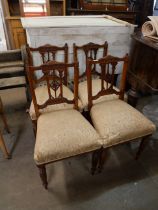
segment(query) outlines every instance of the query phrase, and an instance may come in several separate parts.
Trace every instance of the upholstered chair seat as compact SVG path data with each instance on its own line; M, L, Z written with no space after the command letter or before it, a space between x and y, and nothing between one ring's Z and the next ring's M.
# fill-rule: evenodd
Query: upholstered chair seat
M41 115L38 119L37 124L37 133L35 147L34 158L37 165L51 162L57 160L76 155L92 151L102 147L102 143L99 136L95 130L89 122L76 110L71 109L69 110L62 110L49 113L45 113Z
M121 143L134 139L152 134L155 130L156 129L155 125L142 114L124 101L117 99L119 100L115 100L103 102L97 104L93 106L90 112L91 117L95 128L103 139L103 146L104 148Z
M88 109L88 96L87 81L84 81L79 83L79 88L78 93L79 91L79 98L81 101L83 107L86 112ZM101 97L99 97L96 101L95 99L93 103L96 104L103 101L107 101L117 99L119 98L119 95L113 94L108 94L110 95L105 95ZM101 80L99 79L92 79L92 95L96 95L99 91L101 87ZM116 87L113 88L118 91L118 88ZM125 100L127 100L127 96L125 96ZM104 84L106 87L106 84L104 80ZM108 82L108 86L110 85Z
M35 90L36 97L37 99L37 103L41 105L42 104L48 99L48 93L47 86L45 85L44 85L37 87ZM45 108L39 111L42 113L56 111L56 110L71 109L73 108L73 104L61 103L62 104L58 104L50 105ZM71 100L73 99L73 93L67 86L63 85L63 96L68 99ZM34 108L33 102L31 102L30 111L29 109L30 116L32 120L36 120L36 116ZM80 100L78 101L79 109L81 112L83 108L83 107L81 102ZM55 94L54 96L55 93L54 90L52 90L51 93L54 98ZM57 91L57 95L59 95L59 90L60 92L59 88Z

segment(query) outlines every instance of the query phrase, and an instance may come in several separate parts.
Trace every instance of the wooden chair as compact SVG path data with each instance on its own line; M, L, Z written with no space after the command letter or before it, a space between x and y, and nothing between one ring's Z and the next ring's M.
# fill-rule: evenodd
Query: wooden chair
M103 57L107 55L108 45L107 41L103 44L101 44L89 43L81 46L77 46L76 44L73 45L74 59L75 62L79 62L80 66L81 73L79 77L79 99L80 99L84 109L84 111L88 111L88 91L86 78L86 74L87 62L88 58L90 58L94 60L96 60ZM93 83L92 88L93 86L92 91L94 95L97 94L100 88L100 72L97 65L93 65L92 70L92 76L93 74L92 83ZM107 96L103 96L94 102L95 103L97 103L101 101L106 101L119 98L118 97L118 96L114 94L112 94ZM85 58L82 65L81 66L79 58L82 52ZM106 78L110 83L111 80L111 76L109 73ZM116 86L115 89L117 90ZM116 80L116 75L115 78Z
M43 185L47 190L47 184L46 165L53 162L77 155L93 151L101 148L101 141L99 136L95 130L89 122L82 116L78 110L78 63L68 64L63 63L59 62L51 61L39 66L33 67L29 66L28 70L30 86L33 101L37 120L37 130L35 147L34 152L34 159L40 172L40 176L42 180ZM72 72L74 68L74 94L73 98L66 98L63 91L64 81L64 71L70 66ZM46 86L47 94L48 98L39 105L36 94L37 93L35 88L37 84L41 83L46 81ZM49 105L55 106L58 104L71 104L75 108L67 109L60 109L57 111L46 112L41 114L41 110L45 109ZM42 69L43 75L37 79L33 76L35 72L41 71Z
M53 61L59 61L58 55L60 52L61 57L61 61L65 63L68 63L68 45L66 44L62 47L61 47L50 45L46 44L48 45L39 46L41 47L35 48L29 47L29 45L27 45L27 48L28 66L35 66L34 60L33 59L33 55L36 54L36 58L39 59L40 63L41 64L48 63L46 62ZM48 96L47 87L45 83L43 82L44 83L39 85L41 86L37 86L35 90L38 104L42 104L46 100ZM66 66L64 70L63 87L63 95L67 98L71 100L73 97L73 93L67 85L68 85L68 70ZM52 111L66 108L70 107L72 108L74 107L70 104L58 104L55 106L48 106L44 109L41 109L40 112L48 112ZM29 113L30 113L30 116L34 125L35 128L36 126L36 116L34 108L33 102L31 102ZM79 102L79 107L82 111L82 105L80 101ZM39 75L40 77L41 73L39 70Z
M8 125L7 122L4 112L3 105L1 98L0 96L0 114L2 118L5 128L9 134L10 132L10 130ZM4 154L5 158L9 159L10 157L10 156L5 145L3 137L0 131L0 147L2 151Z
M138 138L142 138L142 140L138 151L136 157L137 159L142 150L148 137L154 132L156 128L155 125L142 114L124 101L123 102L124 96L125 86L127 70L128 62L128 55L123 58L118 58L109 55L105 57L98 60L93 60L89 59L88 62L87 74L88 86L88 99L89 103L88 107L90 112L91 119L95 129L100 135L103 140L103 148L106 149L99 153L100 158L99 165L100 170L102 170L103 164L105 159L101 157L105 157L105 153L107 148L133 140ZM92 94L92 71L93 65L97 64L100 66L101 74L100 91L95 95ZM121 61L123 64L123 70L121 83L119 91L115 90L114 85L114 74L117 66ZM119 96L119 99L103 102L98 103L93 105L93 101L100 97L104 95L108 95L109 94L115 94ZM112 80L109 85L106 78L109 72L111 68ZM95 169L94 167L93 172L94 174Z

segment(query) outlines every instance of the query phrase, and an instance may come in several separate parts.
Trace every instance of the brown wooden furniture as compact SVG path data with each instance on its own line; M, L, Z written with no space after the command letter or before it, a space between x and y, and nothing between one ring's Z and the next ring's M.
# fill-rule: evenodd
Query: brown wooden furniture
M68 63L68 46L66 42L65 45L61 47L53 45L48 44L35 48L29 47L28 43L26 46L27 56L27 61L29 66L33 66L35 65L33 59L34 54L38 54L39 55L41 60L41 64L48 63L46 62L53 61L58 61L57 56L58 53L62 53L63 55L62 61L60 62ZM64 84L67 85L67 71L65 68L64 79Z
M140 154L140 152L147 139L148 136L152 134L155 130L155 125L142 114L127 103L123 101L125 88L126 78L128 63L128 55L123 58L118 58L109 55L105 57L98 60L88 60L87 76L88 84L88 97L90 114L92 122L95 128L102 138L104 142L103 143L103 148L107 149L115 145L121 144L138 138L143 138L141 142L140 147L137 153L137 159ZM100 90L97 94L93 95L92 92L92 73L93 65L98 65L100 66L101 74ZM119 91L114 89L114 75L116 67L119 63L123 63L123 69L121 83ZM119 95L119 99L98 103L93 105L94 101L98 98L104 95L108 95L109 94L114 94ZM104 159L101 157L105 157L106 150L102 150L101 154L99 152L100 158L99 169L102 170ZM111 69L112 79L110 85L106 79L106 75L110 74L109 73ZM95 169L93 167L93 172Z
M87 64L87 60L90 58L94 60L96 60L103 57L107 55L108 49L108 42L107 44L106 40L104 44L100 44L90 43L80 46L77 46L75 43L73 46L74 62L79 62L80 72L82 72L82 73L79 77L79 97L83 105L84 111L87 111L88 109L88 98L86 74ZM100 77L101 75L97 65L94 65L92 70L93 80L92 78L93 87L93 91L92 89L93 94L96 94L100 89ZM99 101L104 101L118 98L115 94L111 94L113 95L103 97L96 101L96 103L101 102ZM81 56L83 56L84 57L85 65L81 66L80 63ZM111 81L111 74L109 74L106 76L106 80ZM118 75L114 75L116 81L117 76Z
M27 57L28 62L28 66L35 66L35 64L33 61L33 57L36 53L36 57L38 55L41 59L41 64L48 63L46 62L53 61L59 61L59 60L65 63L68 63L68 45L66 44L62 47L60 47L51 45L47 45L41 46L37 48L32 48L27 45L26 50L27 48L27 52L28 58ZM38 102L42 103L45 101L47 96L47 92L45 84L44 84L41 86L36 88L36 97ZM68 70L69 69L65 68L64 72L63 85L64 83L63 89L64 87L64 96L67 98L72 98L73 96L73 94L71 90L67 87L68 85ZM30 111L29 110L30 116L34 124L36 125L36 118L35 111L34 107L33 102L31 102ZM43 111L45 112L50 111L55 109L54 106L49 106L47 110L47 108ZM60 107L58 106L57 105L56 109L59 109ZM61 107L62 110L65 107L61 106ZM60 53L60 58L58 58L58 56Z
M80 7L83 9L92 10L90 9L95 10L115 10L122 11L127 10L128 6L128 1L126 0L113 0L115 1L108 0L104 1L104 0L100 2L101 1L93 0L89 1L83 0L79 0L80 3Z
M77 111L78 107L78 76L79 78L78 63L67 64L59 62L54 61L50 61L45 64L35 67L29 66L28 71L29 78L31 91L36 114L37 118L37 130L35 147L34 154L34 158L39 170L43 185L47 189L48 182L47 184L46 164L52 163L52 162L95 150L101 147L100 137L89 122ZM74 97L70 100L64 97L63 93L64 73L66 68L71 67L71 71L74 71ZM35 85L45 81L46 83L48 97L42 104L38 104L37 97L36 99ZM74 108L45 113L43 114L40 113L40 109L44 109L49 105L63 104L61 103L66 103L74 105ZM35 80L34 73L42 70L43 74L40 78L36 79Z
M129 103L134 106L136 106L138 97L142 94L139 93L147 94L145 93L157 93L158 91L158 73L157 69L158 65L158 44L157 44L149 39L142 36L141 32L138 32L133 35L132 36L132 41L131 56L128 74L128 81L131 86L131 88L129 91Z
M136 23L137 10L134 9L133 4L128 4L126 0L118 1L120 0L112 1L98 1L96 0L92 1L78 0L79 3L77 7L72 7L72 4L69 2L67 6L67 14L70 15L102 15L104 14L109 15L122 20L132 23Z
M24 12L24 4L23 4L22 0L2 0L2 4L4 12L6 22L8 31L9 39L11 47L11 49L19 49L22 45L26 44L26 36L25 31L22 26L20 18L22 17L29 16L42 16L49 15L53 16L60 15L65 15L66 8L65 1L66 0L45 0L45 7L46 7L44 11L40 13L34 12L35 13L28 12ZM34 2L33 7L40 5L37 0L37 1L36 5ZM27 3L25 6L25 8L28 4L32 5L32 3L28 3L27 1Z
M106 10L100 9L102 10L97 10L91 9L91 10L75 8L67 8L67 13L70 15L101 15L106 14L104 15L109 15L127 22L134 24L136 23L136 19L137 13L136 11L120 11L110 10Z
M37 3L33 3L25 1L25 3L20 0L19 1L21 14L23 17L44 16L52 16L65 15L66 8L66 0L45 0L45 3L39 3L38 0L37 1ZM29 7L31 6L36 9L38 5L39 9L39 11L38 13L36 12L37 10L29 12L30 11L27 11L25 12L26 9L23 8Z
M80 68L83 72L79 77L80 80L85 79L86 79L86 75L87 63L88 58L90 58L96 60L98 57L98 53L99 49L101 51L100 54L101 54L100 57L103 57L107 55L108 47L108 42L107 44L106 40L104 44L98 44L90 42L90 43L80 46L79 46L74 43L73 46L73 51L74 61L77 62L79 61L79 54L83 53L85 57L85 66L81 66ZM93 66L92 73L92 74L97 76L101 74L96 70L96 66Z
M61 62L68 63L68 45L66 44L62 47L61 47L47 44L36 48L29 47L29 45L26 46L26 48L28 55L28 64L29 66L33 66L34 65L33 60L33 55L34 53L38 53L40 55L41 59L41 64L48 63L46 62L53 61L57 61L57 53L63 53L63 61ZM64 84L67 85L67 69L65 69L64 74Z
M9 134L10 132L10 130L8 125L7 122L4 112L3 105L1 98L0 96L0 114L2 118L5 128ZM7 149L5 145L3 137L0 131L0 147L2 151L4 154L5 158L9 159L11 157L8 151L7 150Z

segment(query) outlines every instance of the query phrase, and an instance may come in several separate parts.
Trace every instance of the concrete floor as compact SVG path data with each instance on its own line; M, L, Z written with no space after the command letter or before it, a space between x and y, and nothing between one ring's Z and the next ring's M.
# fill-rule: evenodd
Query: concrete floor
M114 210L158 210L158 140L151 140L149 145L142 155L139 161L135 161L133 158L138 144L136 143L131 146L127 145L117 146L116 148L109 150L106 164L102 173L91 176L90 173L91 155L87 155L69 159L52 164L47 167L49 187L48 192L42 187L38 172L33 160L34 138L31 122L26 111L26 103L24 89L18 89L16 90L4 91L0 93L4 102L8 120L11 130L11 134L7 134L1 126L7 146L12 151L12 160L3 159L0 150L0 210L86 210L101 210L105 209ZM144 101L139 107L144 106Z

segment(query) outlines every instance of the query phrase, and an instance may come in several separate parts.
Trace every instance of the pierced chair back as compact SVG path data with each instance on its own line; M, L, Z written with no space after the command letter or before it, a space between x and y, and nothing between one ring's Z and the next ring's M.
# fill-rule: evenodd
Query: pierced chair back
M29 47L29 45L26 46L28 57L28 66L34 66L33 57L33 55L34 53L38 53L41 59L41 63L39 64L38 65L46 63L50 61L59 61L61 62L68 63L68 45L66 44L62 47L47 44L36 48ZM67 77L68 77L67 73L67 69L65 69L64 76L64 84L67 85ZM59 53L63 53L63 58L64 59L60 60L57 58Z
M83 53L85 57L85 69L83 69L83 73L79 75L79 79L82 80L85 78L86 80L86 76L87 62L88 58L95 60L99 57L103 57L107 55L108 45L108 43L106 42L103 44L96 44L91 42L89 43L81 46L77 46L74 42L73 47L73 49L74 61L77 62L79 61L79 53ZM100 76L100 73L97 71L96 66L97 65L93 65L93 68L91 70L93 75ZM102 56L99 56L99 52L100 54ZM102 49L102 53L101 51Z
M97 60L88 59L87 64L87 72L88 92L88 109L90 110L93 104L93 100L95 100L102 96L106 95L113 94L119 95L119 99L124 100L124 96L126 80L127 71L128 63L129 58L127 54L124 58L120 58L116 57L109 55ZM92 71L94 67L97 63L99 65L101 74L100 75L101 82L100 86L100 90L96 95L92 95ZM123 64L122 77L119 90L116 90L114 87L115 77L114 77L117 65L121 64L122 62ZM110 73L111 77L111 81L109 83L107 79L107 78L109 75Z
M60 62L52 61L50 61L40 66L29 66L28 69L29 79L31 92L35 110L36 116L38 118L40 114L39 109L43 109L50 105L61 104L61 103L74 104L74 108L78 110L78 78L79 76L78 63L71 63L71 64ZM63 96L64 75L67 68L71 68L71 71L74 70L74 97L71 101ZM38 104L35 92L35 87L41 83L42 83L45 82L48 93L48 99L42 104ZM39 72L37 71L42 71L43 75L39 78L38 79L34 77L35 72Z

